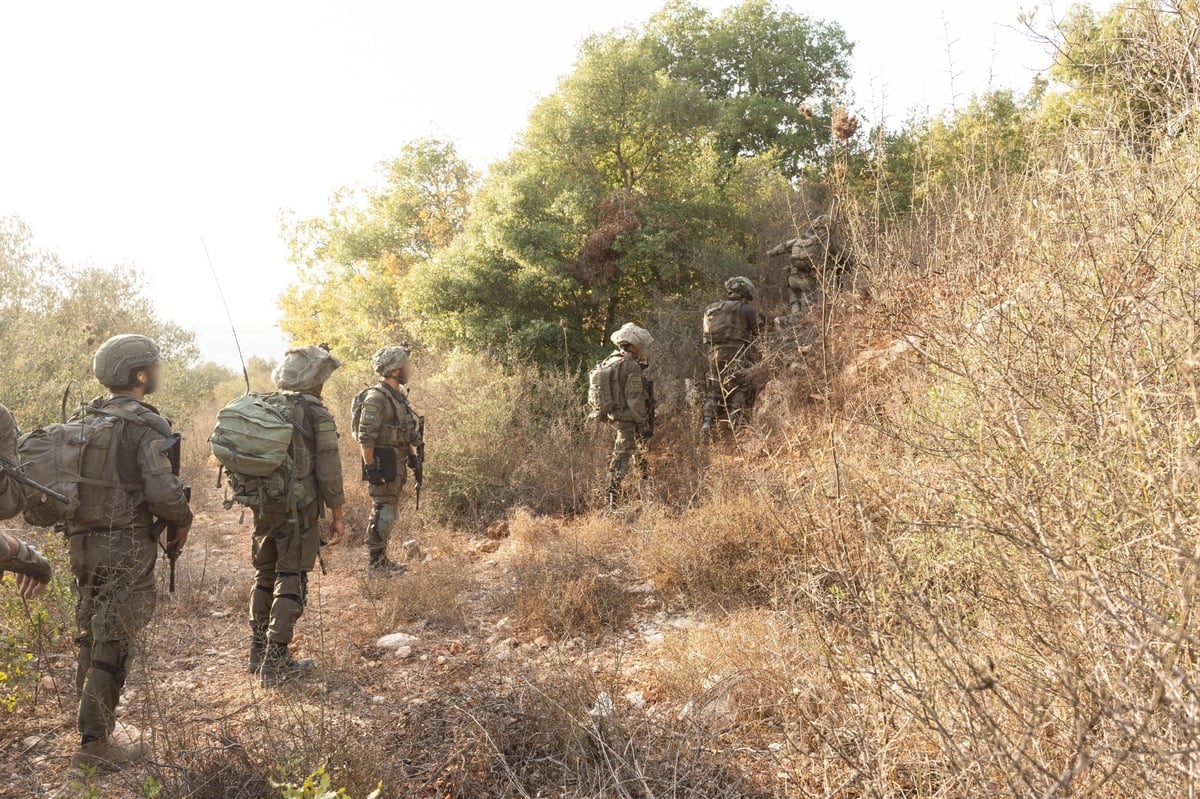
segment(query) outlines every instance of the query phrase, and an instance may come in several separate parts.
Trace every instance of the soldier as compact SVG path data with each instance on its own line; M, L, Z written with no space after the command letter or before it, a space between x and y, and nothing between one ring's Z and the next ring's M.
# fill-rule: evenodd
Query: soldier
M162 525L155 525L155 518L178 525L177 547L184 547L193 518L181 479L173 472L169 454L171 424L144 400L159 384L159 348L146 336L127 334L108 338L94 354L94 377L111 392L85 406L81 412L113 420L104 461L110 473L90 474L86 460L81 471L90 482L80 486L79 507L66 527L71 566L78 595L77 609L79 656L76 687L80 697L78 720L81 744L71 761L72 770L114 770L145 755L143 743L121 744L108 740L115 727L115 711L129 668L134 638L151 619L156 599L154 573Z
M749 422L748 415L752 397L752 388L747 381L746 372L757 360L757 352L754 345L761 331L760 316L751 304L755 291L754 284L744 276L728 278L724 285L727 295L726 299L709 306L705 311L703 323L705 343L709 346L708 391L703 409L702 430L705 435L711 434L712 427L719 411L723 411L735 433L745 429Z
M855 265L853 255L839 236L834 235L830 215L824 214L814 219L802 235L788 240L770 250L767 255L772 257L789 254L789 268L787 274L790 312L794 314L803 313L820 300L823 290L838 284L842 275L851 271Z
M5 571L14 573L19 596L26 599L34 597L41 592L52 576L51 564L36 548L10 534L0 533L0 581ZM17 449L18 430L15 421L6 407L0 404L0 460L15 467L19 464ZM0 474L0 519L10 518L20 513L24 506L24 495L22 486L5 472Z
M250 602L252 636L249 667L251 672L260 672L261 686L269 688L285 680L308 673L314 665L312 659L293 659L288 651L296 624L306 606L308 577L316 563L322 542L318 523L327 507L331 513L328 544L337 545L344 536L343 512L344 492L336 426L333 416L320 400L324 384L341 363L323 347L310 346L288 351L272 376L276 385L293 403L295 433L291 442L295 483L293 490L303 497L313 497L291 512L288 507L268 504L254 511L252 558L257 578Z
M636 455L642 478L648 477L648 467L644 452L646 443L653 435L652 401L647 390L644 373L648 366L648 350L654 340L648 331L631 323L627 323L609 337L617 349L594 370L592 381L599 385L605 398L595 403L600 415L617 429L609 468L606 489L606 506L610 511L616 508L620 488L632 458Z
M406 480L405 463L416 469L417 447L420 442L417 417L409 404L406 387L411 374L408 350L401 347L384 347L374 354L371 364L382 379L377 384L367 389L357 398L353 433L362 450L364 480L368 482L373 508L367 531L368 566L370 570L379 573L403 574L407 567L390 560L387 555L391 532L397 521L400 495Z

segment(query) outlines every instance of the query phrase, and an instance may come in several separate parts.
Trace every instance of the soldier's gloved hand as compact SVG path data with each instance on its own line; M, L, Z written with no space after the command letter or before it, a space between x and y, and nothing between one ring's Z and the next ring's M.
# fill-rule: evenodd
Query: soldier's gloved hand
M382 485L386 482L377 464L374 463L368 464L363 463L363 480L372 485Z
M415 473L419 467L419 463L416 454L410 452L407 456L407 464L410 470L411 470Z

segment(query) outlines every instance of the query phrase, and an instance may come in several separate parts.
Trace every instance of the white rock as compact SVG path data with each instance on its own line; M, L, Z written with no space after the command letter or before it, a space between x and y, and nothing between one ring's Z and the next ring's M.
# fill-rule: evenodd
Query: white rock
M394 650L397 659L405 659L411 657L413 650L411 646L403 646Z
M384 696L380 695L376 695L371 698L371 703L377 705L382 704L386 701Z
M648 647L653 648L661 647L665 643L666 637L662 632L656 632L645 635L645 640Z
M607 718L613 716L615 712L615 705L610 695L606 692L599 693L593 706L589 711L589 715L593 718Z
M639 709L644 707L646 703L644 692L640 690L629 691L625 696L625 699L634 707Z
M42 737L38 736L30 736L23 739L22 744L23 749L27 751L35 747L42 741Z
M377 641L376 646L386 649L397 649L415 646L419 641L418 637L401 632L396 632L382 637Z

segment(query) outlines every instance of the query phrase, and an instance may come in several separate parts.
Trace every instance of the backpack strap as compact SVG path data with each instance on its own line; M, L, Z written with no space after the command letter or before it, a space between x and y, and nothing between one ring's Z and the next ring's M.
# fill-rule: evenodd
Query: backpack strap
M402 411L410 416L414 415L412 411L411 406L406 395L405 395L385 381L382 381L377 385L384 388L386 394L392 399L396 406L397 416L397 421L399 421Z
M161 426L153 423L153 414L142 414L119 407L100 408L90 404L82 406L83 415L107 416L143 426L161 432ZM106 488L113 488L128 492L139 491L143 486L139 483L127 483L87 477L81 474L76 482ZM167 434L171 433L168 426Z

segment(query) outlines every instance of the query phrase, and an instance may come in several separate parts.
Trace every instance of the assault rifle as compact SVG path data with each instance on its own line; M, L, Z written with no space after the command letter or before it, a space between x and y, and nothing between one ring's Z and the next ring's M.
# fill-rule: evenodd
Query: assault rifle
M169 565L169 592L174 594L176 583L176 563L180 555L178 536L179 525L160 519L153 530L155 540L166 530L165 544L163 546ZM159 450L169 458L173 475L179 476L181 468L181 444L182 438L180 434L176 433L165 439ZM186 500L190 503L192 492L190 486L184 486L184 493Z
M420 511L420 500L423 481L423 474L425 458L425 442L424 438L425 428L425 416L417 416L417 430L418 442L416 455L409 455L408 461L414 477L414 488L416 503L416 510Z
M64 505L70 504L70 499L63 494L37 482L27 476L20 467L0 457L0 476L7 477L20 484L39 492L52 499Z
M643 385L646 401L648 424L646 437L650 439L654 435L656 416L656 406L657 404L654 391L654 380L650 378L643 378Z

